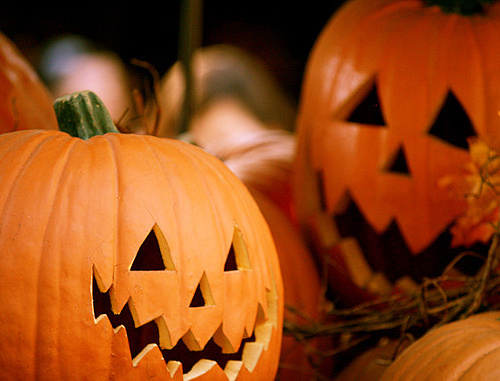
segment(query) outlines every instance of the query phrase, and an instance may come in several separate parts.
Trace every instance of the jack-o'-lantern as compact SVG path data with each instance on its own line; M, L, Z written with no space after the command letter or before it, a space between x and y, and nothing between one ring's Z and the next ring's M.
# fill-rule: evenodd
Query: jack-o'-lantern
M2 183L0 194L0 249L3 261L0 272L0 295L3 303L0 312L0 379L105 379L214 380L273 379L277 371L282 334L283 304L283 287L278 259L270 231L256 203L241 182L220 160L198 148L183 142L152 137L108 132L116 131L102 103L89 91L60 98L55 104L60 128L74 136L60 131L22 131L5 134L0 138L0 176Z
M0 32L0 133L36 128L41 129L57 129L57 124L55 115L52 106L52 98L49 91L39 77L35 70L13 42L4 34Z
M295 197L298 218L306 234L318 249L323 264L331 269L330 284L343 300L353 303L393 291L394 284L410 286L425 276L438 276L463 247L450 249L449 227L465 207L465 199L452 197L437 185L443 177L460 171L468 159L467 137L480 136L487 140L500 138L500 73L497 68L500 45L500 2L482 6L479 2L455 1L453 11L444 6L451 2L414 0L353 0L347 2L332 17L321 33L311 53L305 74L297 124L298 138Z

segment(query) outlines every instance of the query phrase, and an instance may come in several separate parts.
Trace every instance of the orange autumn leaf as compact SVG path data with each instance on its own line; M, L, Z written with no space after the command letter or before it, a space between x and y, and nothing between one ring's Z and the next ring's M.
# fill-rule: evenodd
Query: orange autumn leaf
M498 152L479 139L469 139L469 152L471 160L463 169L462 173L445 177L440 181L440 186L447 188L452 196L465 197L467 202L465 211L456 220L450 231L453 237L451 246L470 246L477 242L487 243L497 228L500 208L500 157Z

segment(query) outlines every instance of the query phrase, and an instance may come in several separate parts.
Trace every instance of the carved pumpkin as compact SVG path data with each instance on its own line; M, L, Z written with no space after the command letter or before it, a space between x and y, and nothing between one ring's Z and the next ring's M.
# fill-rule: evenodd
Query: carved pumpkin
M467 159L467 137L477 135L487 139L498 139L500 135L498 108L500 101L500 73L497 68L500 45L500 3L496 2L479 9L480 13L465 15L448 12L419 0L353 0L345 3L324 28L311 52L304 79L298 118L298 143L295 194L297 214L306 235L318 250L318 255L331 274L330 284L342 300L351 304L393 291L394 284L418 282L425 276L437 276L462 248L450 249L449 227L465 206L463 200L452 197L437 185L442 176L459 172ZM475 5L481 7L475 2L455 2Z
M39 129L57 129L57 124L52 105L52 99L49 91L42 82L35 71L30 64L10 39L2 33L0 33L0 133L36 128Z
M420 380L473 381L479 380L483 381L496 380L500 379L500 369L498 365L500 360L500 312L494 311L477 314L462 320L446 324L429 332L405 349L387 369L381 377L381 381L412 380L416 381Z
M0 136L0 176L3 180L0 195L0 250L4 262L0 269L0 296L2 300L0 315L0 375L7 379L109 379L214 380L273 379L278 368L283 316L283 287L276 250L268 226L249 192L222 162L197 147L178 141L129 134L107 133L115 130L104 107L91 93L86 92L60 99L57 103L59 127L80 139L59 131L21 131ZM76 115L66 111L76 103ZM91 104L90 111L79 103Z

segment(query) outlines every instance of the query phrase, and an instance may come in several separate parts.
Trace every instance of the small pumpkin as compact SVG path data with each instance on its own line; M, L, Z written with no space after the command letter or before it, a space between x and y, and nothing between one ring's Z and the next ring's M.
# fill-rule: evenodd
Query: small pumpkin
M500 311L490 311L473 315L463 320L452 322L430 331L405 349L387 369L381 377L381 381L412 380L417 381L421 380L474 381L478 380L487 381L499 380L500 376L500 368L498 364L500 360Z
M500 45L500 2L494 1L349 0L335 13L320 34L310 55L303 83L297 126L298 142L294 189L297 215L305 235L317 249L319 258L329 269L331 287L344 303L355 304L392 291L401 282L419 282L425 277L437 276L464 247L452 248L449 228L465 207L465 200L452 197L437 185L442 177L460 172L468 159L467 138L473 135L492 140L500 138L500 119L497 114L500 101L500 73L497 68ZM472 247L486 253L486 247ZM470 262L471 272L478 265ZM452 11L444 6L451 3Z
M268 225L247 189L221 161L200 149L184 142L117 132L105 107L91 91L60 98L55 104L62 131L20 131L0 136L0 175L2 182L0 193L0 250L4 262L0 269L0 379L104 379L219 380L274 379L278 366L282 332L283 308L283 286L276 249Z
M27 59L19 50L15 44L4 34L0 32L0 133L36 128L39 129L57 129L57 124L52 105L53 101L49 91Z

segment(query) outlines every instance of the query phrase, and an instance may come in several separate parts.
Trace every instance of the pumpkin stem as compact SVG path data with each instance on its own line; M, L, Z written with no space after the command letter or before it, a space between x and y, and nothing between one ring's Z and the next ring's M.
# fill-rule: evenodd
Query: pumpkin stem
M65 132L74 137L78 137L85 140L97 135L102 135L109 132L118 133L118 129L116 128L108 111L101 99L93 91L81 91L59 97L54 101L54 108L59 126L59 130Z
M497 0L422 0L428 6L432 6L436 5L440 7L444 13L454 13L468 16L476 14L480 14L485 12L485 7L490 4L491 4Z

